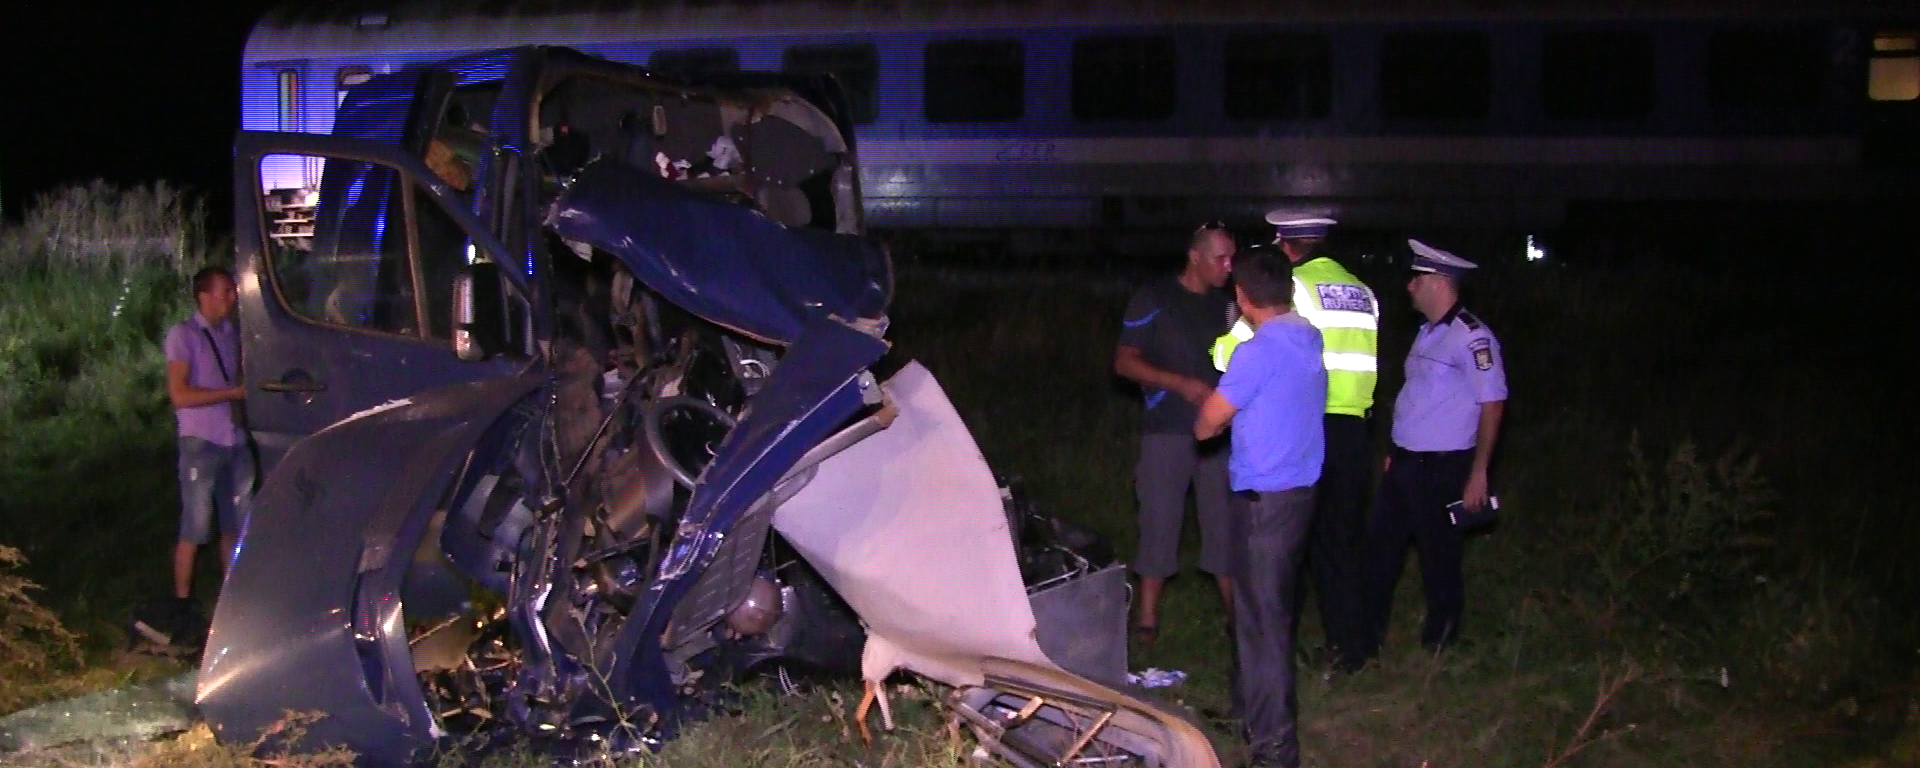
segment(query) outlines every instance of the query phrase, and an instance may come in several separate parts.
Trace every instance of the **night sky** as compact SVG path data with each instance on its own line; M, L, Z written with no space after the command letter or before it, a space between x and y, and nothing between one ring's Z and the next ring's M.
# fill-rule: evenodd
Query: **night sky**
M191 3L128 3L105 0L55 0L14 4L0 12L0 54L5 63L0 81L0 193L8 220L16 220L35 195L62 185L99 177L120 183L162 179L189 186L208 197L216 227L223 227L228 217L228 159L239 113L238 75L240 55L251 24L270 3L263 0L197 0Z

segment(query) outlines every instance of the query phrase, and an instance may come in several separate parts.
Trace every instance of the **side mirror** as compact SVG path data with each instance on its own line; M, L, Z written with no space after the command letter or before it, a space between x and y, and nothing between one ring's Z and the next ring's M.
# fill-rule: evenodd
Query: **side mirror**
M452 306L453 318L453 347L458 360L477 363L507 349L506 314L499 264L489 262L465 265L455 276Z

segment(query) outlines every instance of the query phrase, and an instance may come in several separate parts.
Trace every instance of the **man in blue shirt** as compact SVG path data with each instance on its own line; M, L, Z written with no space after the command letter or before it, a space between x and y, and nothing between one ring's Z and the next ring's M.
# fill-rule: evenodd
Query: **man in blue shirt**
M1490 504L1487 474L1507 395L1501 347L1489 328L1459 304L1459 283L1476 265L1450 253L1409 239L1416 256L1408 289L1415 307L1425 318L1408 354L1403 385L1395 401L1392 432L1394 445L1367 532L1372 553L1369 569L1369 656L1378 650L1391 610L1391 601L1410 539L1418 552L1426 606L1421 643L1434 652L1456 638L1464 604L1463 533L1449 515L1448 505L1458 502L1467 510L1480 511Z
M1327 381L1321 332L1291 309L1292 279L1288 258L1270 246L1255 246L1236 256L1233 267L1236 301L1255 331L1253 338L1238 346L1217 388L1202 405L1193 430L1196 440L1212 439L1232 423L1229 475L1234 495L1232 572L1235 584L1235 643L1238 660L1237 700L1253 752L1251 765L1294 768L1300 765L1292 648L1298 574L1314 508L1314 486L1322 472Z

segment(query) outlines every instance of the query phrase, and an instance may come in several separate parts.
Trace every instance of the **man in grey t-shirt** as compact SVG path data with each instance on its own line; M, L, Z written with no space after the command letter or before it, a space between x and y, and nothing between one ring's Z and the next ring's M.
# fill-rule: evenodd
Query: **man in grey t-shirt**
M1205 402L1220 377L1207 354L1213 341L1231 325L1232 296L1224 290L1236 247L1230 234L1220 225L1206 225L1193 234L1182 273L1141 287L1132 297L1126 310L1115 359L1115 373L1142 386L1145 403L1141 448L1135 478L1139 507L1139 543L1133 566L1141 584L1136 633L1149 642L1158 634L1160 600L1165 580L1179 571L1178 549L1188 487L1193 487L1202 536L1201 569L1213 574L1230 613L1232 604L1232 582L1229 573L1226 446L1219 440L1196 444L1191 433L1199 404Z
M177 418L182 511L180 531L173 558L174 598L184 601L190 598L194 562L198 547L208 541L217 511L222 544L222 563L230 562L249 508L254 480L254 461L234 412L246 394L240 378L240 343L234 312L237 305L237 288L229 270L215 266L202 269L192 279L198 312L192 318L170 328L164 343L167 366L167 392Z

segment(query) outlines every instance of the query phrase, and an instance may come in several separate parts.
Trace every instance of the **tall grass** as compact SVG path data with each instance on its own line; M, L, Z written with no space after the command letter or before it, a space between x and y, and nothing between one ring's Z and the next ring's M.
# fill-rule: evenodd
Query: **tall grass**
M183 275L223 256L207 238L203 211L195 200L164 183L122 188L95 182L42 195L18 224L0 229L0 543L18 548L29 561L26 574L47 588L38 596L86 638L96 657L120 639L117 626L131 603L160 593L166 578L166 552L177 510L174 486L171 412L166 400L160 340L166 326L190 314Z
M1726 275L1655 265L1608 269L1511 265L1479 276L1470 304L1502 337L1513 394L1493 484L1506 501L1505 521L1469 542L1467 644L1435 659L1418 650L1418 577L1403 580L1385 659L1356 675L1335 675L1326 659L1310 654L1301 689L1305 758L1315 765L1820 765L1855 757L1898 765L1899 749L1883 746L1894 732L1913 732L1914 615L1898 607L1920 594L1900 562L1920 537L1904 462L1876 448L1871 439L1914 431L1885 407L1899 391L1894 360L1863 354L1852 367L1827 364L1863 345L1847 329L1892 321L1911 291L1894 285L1848 296L1861 312L1826 316L1770 311L1788 296L1822 295L1793 276ZM1124 295L1093 279L972 288L908 276L895 311L899 343L943 378L991 460L1026 479L1044 507L1090 525L1131 549L1137 397L1108 373ZM1134 666L1176 667L1193 675L1179 695L1202 710L1227 710L1230 650L1211 585L1192 571L1171 585L1159 643L1136 651ZM1387 303L1381 410L1388 412L1414 322L1396 273L1367 274ZM1309 608L1301 629L1306 646L1319 645L1318 619Z
M13 275L21 271L61 271L119 275L157 267L179 273L189 271L207 256L208 232L203 201L164 181L120 187L98 179L86 184L65 186L38 196L18 225L10 227L0 242L0 268Z

